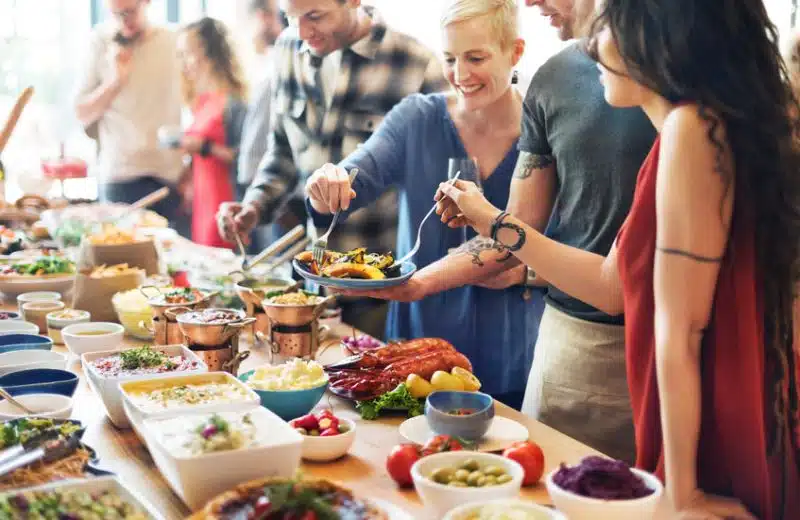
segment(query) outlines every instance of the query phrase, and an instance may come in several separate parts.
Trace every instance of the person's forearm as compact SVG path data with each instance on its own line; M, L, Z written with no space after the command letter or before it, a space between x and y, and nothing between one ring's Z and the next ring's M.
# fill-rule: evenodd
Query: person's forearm
M572 296L610 315L621 314L623 305L621 290L615 276L608 272L605 263L606 257L557 242L547 237L513 216L509 215L503 220L504 224L512 224L516 229L501 228L497 235L498 242L510 247L521 241L523 246L513 253L515 257L531 268L551 285Z
M102 117L121 90L122 84L117 80L111 80L102 84L93 91L82 97L78 102L76 108L76 113L79 120L85 127L92 124Z
M700 428L701 400L699 348L699 335L694 339L690 339L688 334L681 334L678 327L665 326L661 327L657 325L656 340L656 361L664 450L666 484L667 494L675 508L680 510L688 506L697 487L696 472L696 462ZM664 330L659 334L661 328L671 330Z
M215 157L221 160L227 164L233 163L237 158L237 153L236 149L221 145L216 144L212 144L211 149L211 154Z

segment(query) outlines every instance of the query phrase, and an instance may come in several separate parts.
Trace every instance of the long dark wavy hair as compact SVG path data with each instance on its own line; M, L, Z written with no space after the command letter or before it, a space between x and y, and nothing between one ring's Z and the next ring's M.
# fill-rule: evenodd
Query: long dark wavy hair
M792 305L800 264L800 152L796 138L798 102L790 87L787 70L780 54L777 29L771 22L761 0L607 0L592 24L588 53L597 61L596 35L605 28L609 28L630 78L672 102L689 101L699 104L699 116L710 123L709 139L717 149L717 171L728 185L735 183L733 220L748 218L754 226L759 281L763 284L765 345L768 359L781 370L779 381L770 381L766 389L775 399L777 421L783 421L781 410L798 410L792 346ZM789 404L782 400L783 391L777 386L788 380L794 390ZM726 150L732 154L734 169L724 167ZM719 125L725 125L728 147L720 141ZM772 438L773 447L780 440Z
M221 21L208 17L204 17L189 24L184 28L185 32L195 35L203 50L205 55L212 63L213 73L220 84L226 86L230 95L240 100L245 100L247 96L247 87L242 67L235 51L228 29ZM182 79L182 88L185 102L191 106L195 98L194 83L184 75Z

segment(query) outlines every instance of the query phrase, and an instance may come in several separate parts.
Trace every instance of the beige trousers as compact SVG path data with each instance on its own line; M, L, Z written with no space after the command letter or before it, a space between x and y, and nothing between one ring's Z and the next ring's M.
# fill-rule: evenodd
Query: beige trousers
M624 327L580 320L547 305L541 320L534 356L522 408L523 412L609 456L633 463L635 456L635 442L625 364Z

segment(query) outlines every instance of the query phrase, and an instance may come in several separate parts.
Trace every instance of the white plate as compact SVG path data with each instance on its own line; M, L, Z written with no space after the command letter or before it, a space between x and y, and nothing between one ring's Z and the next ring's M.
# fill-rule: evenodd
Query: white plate
M0 281L0 291L8 296L16 296L25 292L44 291L54 291L63 294L71 290L74 284L76 274L66 274L63 276L48 278L42 278L30 277L15 279L8 279Z
M374 498L369 498L369 501L387 513L389 520L414 520L414 517L399 507L385 500Z
M487 452L502 451L515 442L528 440L529 432L525 426L511 419L496 415L487 433L476 447L476 451ZM421 445L425 444L435 434L429 427L427 420L424 414L404 421L399 427L399 434L410 442Z

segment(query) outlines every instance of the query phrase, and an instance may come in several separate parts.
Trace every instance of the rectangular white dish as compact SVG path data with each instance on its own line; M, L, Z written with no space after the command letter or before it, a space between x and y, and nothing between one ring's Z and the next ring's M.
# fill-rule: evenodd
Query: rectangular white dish
M177 426L185 425L187 431L211 417L211 413L194 413L170 418L144 419L143 431L154 462L177 495L193 510L197 510L217 495L241 483L269 476L293 477L299 466L303 439L301 435L276 415L263 407L257 407L249 410L233 412L221 412L220 417L229 421L248 413L255 430L255 437L260 445L251 447L194 455L184 452L172 442L168 441L168 433L174 433Z
M225 372L209 372L201 374L195 374L151 380L123 382L119 385L123 400L123 407L127 417L139 437L146 443L142 430L142 424L145 419L150 418L173 417L189 413L201 413L206 412L248 410L260 406L260 400L257 394L246 385L230 374ZM197 404L187 404L166 408L142 407L140 394L148 394L152 392L189 385L207 385L209 384L231 384L241 397L231 401L222 401Z
M124 409L120 383L126 382L165 379L185 374L195 374L208 372L208 367L198 356L184 345L171 345L169 346L153 346L153 350L161 352L169 356L175 356L179 355L198 364L199 368L193 370L155 374L148 374L113 376L103 376L94 365L94 361L107 357L119 354L122 350L114 350L83 354L81 358L84 372L91 388L101 399L106 409L107 414L112 423L118 428L131 428L130 423Z
M13 495L22 492L31 492L72 490L86 492L91 494L109 491L113 492L120 496L123 500L136 508L149 520L164 520L164 517L160 514L149 504L136 493L131 490L131 486L126 485L116 477L109 477L111 476L86 479L66 480L20 490L16 490L5 493L0 493L0 496Z

